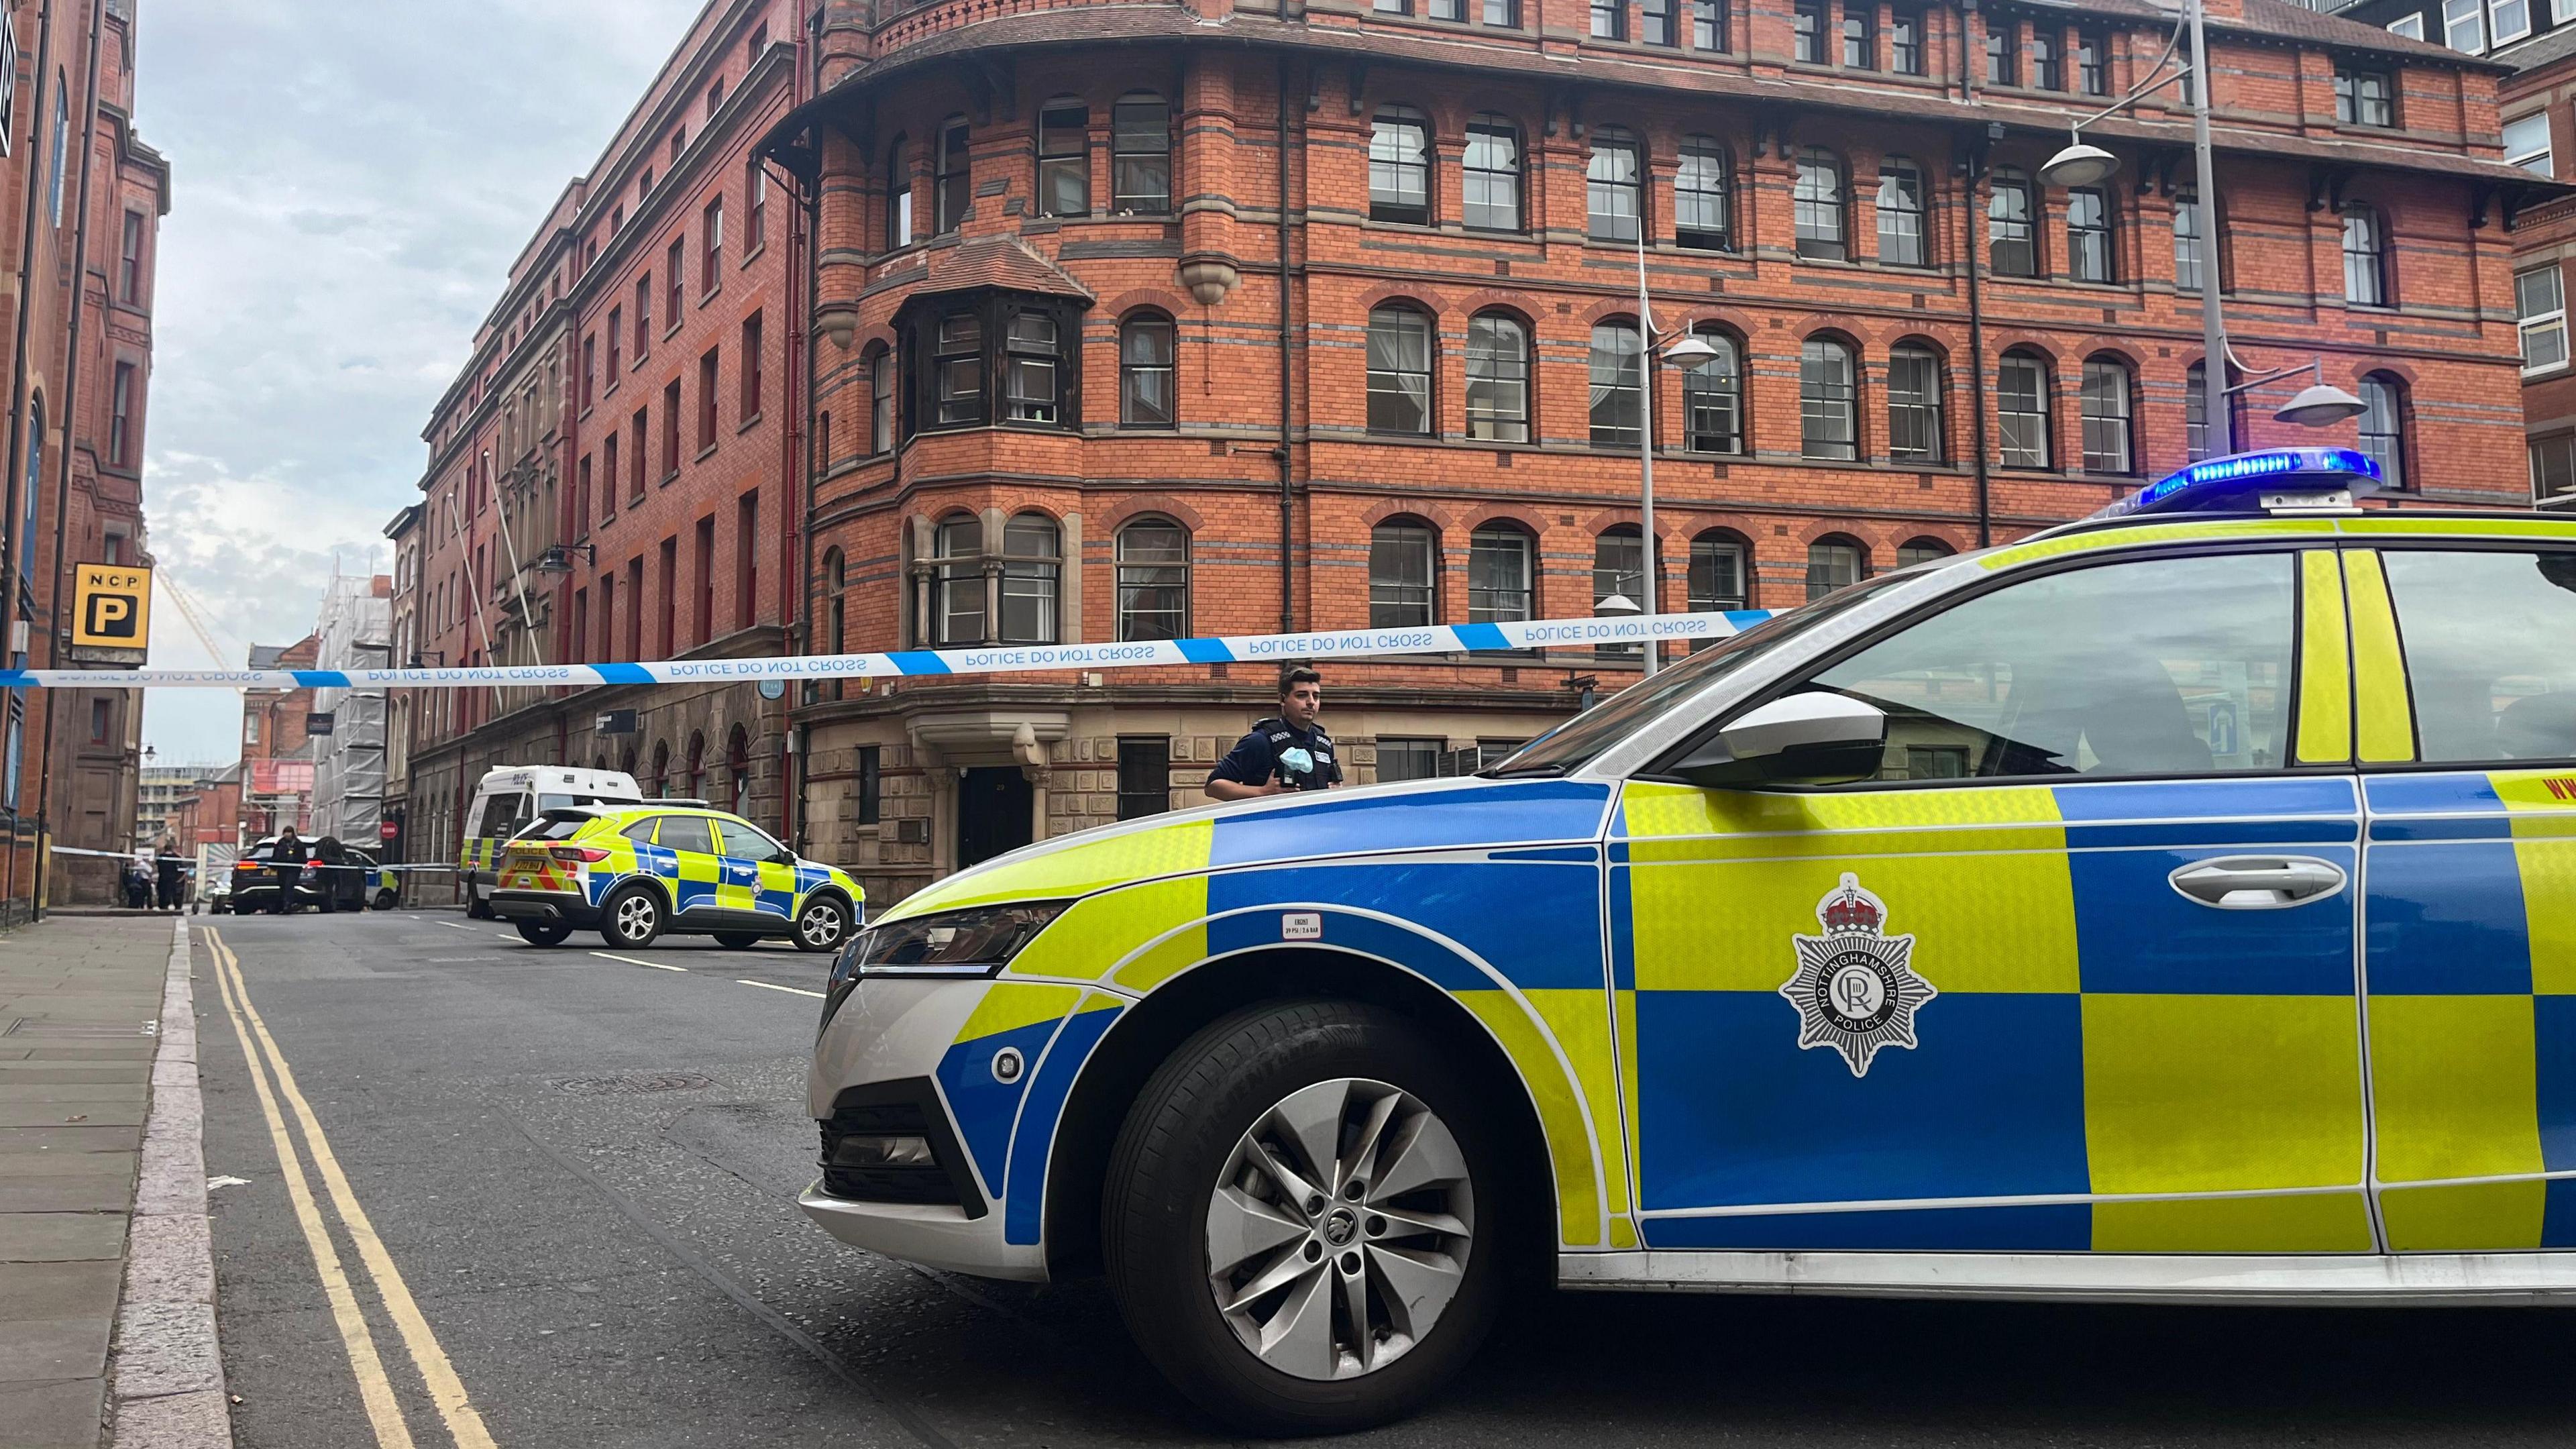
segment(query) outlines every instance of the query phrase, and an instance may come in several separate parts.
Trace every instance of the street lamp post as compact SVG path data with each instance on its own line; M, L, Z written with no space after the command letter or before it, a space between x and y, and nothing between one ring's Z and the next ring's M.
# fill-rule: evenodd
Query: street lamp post
M2231 388L2225 377L2234 360L2224 330L2216 236L2216 192L2209 118L2211 97L2206 49L2204 0L2183 0L2182 25L2190 46L2187 65L2170 76L2164 73L2174 45L2170 44L2145 79L2118 100L2070 126L2070 143L2039 168L2042 181L2061 187L2092 186L2116 172L2120 162L2110 153L2083 141L2082 127L2131 107L2147 95L2188 76L2197 190L2194 203L2202 209L2195 239L2199 273L2204 344L2203 409L2205 428L2226 428L2227 396L2310 367L2316 381L2275 414L2275 419L2304 426L2324 426L2360 415L2367 408L2356 396L2325 383L2320 360L2270 373Z
M1640 335L1642 583L1640 617L1650 625L1659 612L1660 588L1653 463L1656 436L1652 368L1661 338L1653 322L1646 266L1646 208L1642 202L1646 184L1641 158L1640 201L1634 234ZM1664 361L1686 369L1716 356L1716 350L1703 340L1686 333L1659 354ZM1660 641L1649 636L1644 642L1644 674L1651 678L1660 668Z

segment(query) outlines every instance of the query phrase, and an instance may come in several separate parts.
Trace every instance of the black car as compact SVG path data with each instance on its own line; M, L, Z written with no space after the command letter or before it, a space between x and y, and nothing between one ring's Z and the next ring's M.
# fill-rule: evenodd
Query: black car
M364 911L374 895L379 873L374 855L364 849L346 846L331 837L308 843L308 862L294 892L296 903L328 913L340 910Z
M277 871L281 863L276 859L277 839L272 837L262 839L243 851L230 870L229 910L235 914L279 913L299 908L307 902L280 895Z

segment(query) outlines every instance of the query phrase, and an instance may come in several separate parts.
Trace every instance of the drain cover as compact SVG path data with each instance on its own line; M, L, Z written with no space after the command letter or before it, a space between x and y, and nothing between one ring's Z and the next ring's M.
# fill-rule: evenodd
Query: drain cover
M16 1019L1 1033L15 1037L66 1040L128 1040L156 1035L158 1022L146 1021L137 1026L76 1023L57 1023L28 1019Z
M552 1084L559 1090L572 1095L637 1095L699 1089L713 1085L713 1080L700 1074L685 1072L664 1072L555 1080Z

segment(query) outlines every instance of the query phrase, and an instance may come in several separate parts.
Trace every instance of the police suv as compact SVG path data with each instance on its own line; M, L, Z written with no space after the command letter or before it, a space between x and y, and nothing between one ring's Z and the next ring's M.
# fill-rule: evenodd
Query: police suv
M1045 843L946 878L881 915L835 965L809 1084L824 1157L804 1209L842 1240L959 1273L1030 1279L1102 1269L1147 1355L1209 1411L1260 1431L1349 1429L1418 1405L1477 1347L1514 1259L1576 1287L2224 1301L2527 1302L2576 1290L2576 519L2356 508L2378 471L2352 450L2295 448L2198 464L2082 524L1874 578L1712 646L1567 723L1481 775L1169 815Z

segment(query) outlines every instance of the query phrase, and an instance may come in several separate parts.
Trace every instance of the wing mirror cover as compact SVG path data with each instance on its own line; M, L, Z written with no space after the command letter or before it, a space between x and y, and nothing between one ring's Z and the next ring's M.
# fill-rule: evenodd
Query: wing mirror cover
M1679 763L1675 773L1704 789L1773 784L1838 784L1872 778L1878 774L1884 753L1888 717L1878 706L1846 695L1818 690L1773 699L1726 724Z

